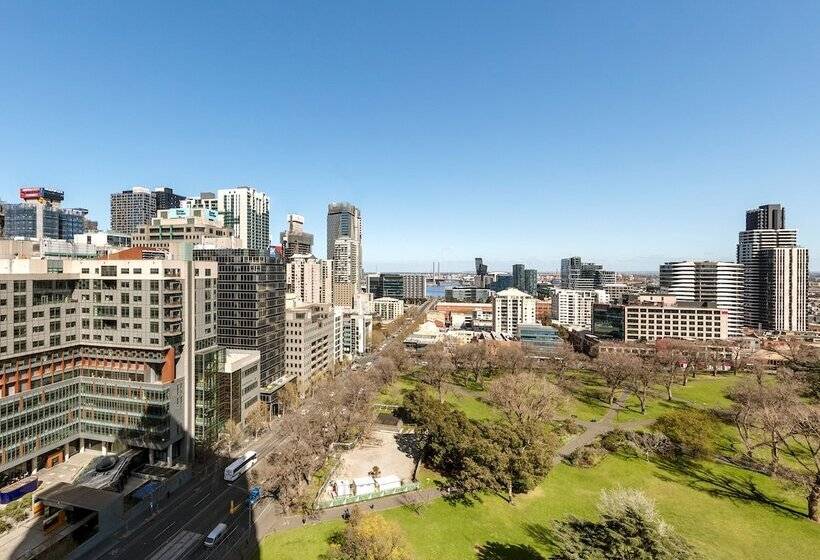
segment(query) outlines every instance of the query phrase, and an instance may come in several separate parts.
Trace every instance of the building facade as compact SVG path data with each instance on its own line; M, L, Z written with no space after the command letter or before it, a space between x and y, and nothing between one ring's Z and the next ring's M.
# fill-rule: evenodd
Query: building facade
M304 217L297 214L288 214L287 218L288 224L287 230L280 233L280 238L286 262L290 262L290 259L295 255L307 255L312 254L312 251L314 238L313 234L304 231Z
M270 395L277 390L286 382L284 364L285 280L285 266L283 262L265 253L248 249L198 249L193 251L195 261L212 261L218 266L219 276L215 309L219 317L217 332L219 345L230 348L260 351L260 379L262 386L262 398L269 402Z
M594 263L583 263L581 257L576 256L561 259L561 283L560 285L562 289L576 289L585 290L598 289L607 284L611 284L617 282L617 274L611 271L603 270L603 267Z
M785 277L803 273L802 270L774 269L780 259L769 251L776 249L791 249L798 248L796 229L786 229L785 209L779 205L769 204L746 212L746 230L740 232L737 248L737 262L745 265L744 282L744 325L750 328L772 330L784 330L777 327L788 325L805 327L806 317L791 316L805 308L800 302L805 300L807 281L796 282L786 281ZM808 252L787 252L781 254L790 264L800 268L805 261L806 279L808 275ZM792 293L778 290L803 290Z
M357 290L364 279L362 248L362 218L359 209L350 203L342 202L329 204L327 216L327 246L326 258L336 260L338 247L337 241L341 238L348 238L344 243L347 247L345 252L350 262L348 267L350 279L345 281L353 283Z
M576 330L590 330L592 326L592 315L593 305L597 303L606 303L608 300L605 292L600 290L557 289L552 296L551 313L553 321L569 329Z
M762 250L759 255L762 274L762 289L765 305L763 316L767 328L776 331L792 331L801 332L807 330L807 289L809 270L809 260L808 249L800 247L780 247Z
M373 299L373 315L381 319L385 324L392 321L404 314L404 303L402 299L385 297Z
M110 199L111 230L119 233L134 234L138 232L140 227L148 224L156 215L157 208L155 196L150 189L143 187L134 187L130 189L118 193L112 193Z
M728 336L733 337L742 336L744 289L744 265L738 263L709 261L681 261L664 263L660 267L660 288L665 293L676 296L677 301L714 303L719 308L728 310Z
M216 299L216 264L166 260L126 260L112 259L88 261L47 259L0 259L0 471L31 471L60 461L86 446L99 446L104 451L116 441L149 451L149 460L190 459L196 423L195 382L202 368L218 368L215 311L206 307Z
M295 379L300 395L304 395L313 377L318 377L332 371L336 361L334 355L334 315L332 306L325 304L297 304L286 308L285 335L285 374L288 379Z
M4 223L4 236L12 239L17 237L40 240L45 239L60 239L69 241L73 240L74 234L85 232L87 210L80 208L61 208L61 202L65 199L62 191L37 187L25 187L20 189L20 196L23 202L15 204L3 204Z
M651 341L661 338L674 338L696 340L717 340L729 338L729 310L718 308L713 304L678 302L675 296L640 296L636 302L624 306L624 341Z
M244 186L235 188L221 189L217 190L218 211L222 218L224 225L232 229L234 236L241 240L240 248L268 252L270 245L270 200L268 195L251 187Z
M509 288L498 293L493 301L493 330L509 336L517 336L519 325L536 323L536 309L535 298L515 288Z
M319 260L311 254L294 254L286 264L287 276L287 292L295 294L298 300L303 303L333 303L332 278L332 261Z

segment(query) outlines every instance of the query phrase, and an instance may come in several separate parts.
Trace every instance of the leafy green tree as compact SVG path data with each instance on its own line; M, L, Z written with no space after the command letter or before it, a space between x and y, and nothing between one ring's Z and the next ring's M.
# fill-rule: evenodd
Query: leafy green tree
M552 465L556 447L556 438L546 430L544 425L535 421L515 422L501 421L503 422L483 422L481 431L486 439L486 444L472 449L472 459L484 467L480 481L486 481L486 490L495 491L506 496L507 500L512 504L515 494L529 491L548 473Z
M590 521L573 517L555 523L554 534L556 550L550 558L554 560L692 560L698 557L691 546L668 525L656 511L654 503L641 492L636 490L603 490L598 506L600 521Z
M678 445L683 453L694 458L700 458L709 457L714 453L719 430L719 424L708 412L684 409L671 412L660 417L654 425L655 430L665 435L673 442Z

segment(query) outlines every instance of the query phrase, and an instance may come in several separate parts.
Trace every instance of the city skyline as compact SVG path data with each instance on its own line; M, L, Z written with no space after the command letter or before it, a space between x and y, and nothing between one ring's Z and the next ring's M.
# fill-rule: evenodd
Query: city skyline
M327 202L348 199L368 218L362 234L366 270L428 270L435 259L446 270L470 270L477 253L499 270L523 261L542 270L557 269L559 258L575 253L619 271L650 271L666 260L695 259L731 260L734 236L743 219L736 211L775 201L791 209L789 220L809 250L820 245L814 212L820 175L816 159L820 115L814 110L820 42L814 33L820 16L810 3L793 3L788 11L744 4L742 19L732 5L649 6L628 13L616 7L565 7L531 4L464 9L418 6L286 7L247 6L231 12L231 26L224 27L225 7L172 14L155 5L130 14L127 8L52 6L33 17L33 7L10 5L0 28L0 47L18 62L2 76L3 128L16 132L0 138L0 198L13 203L20 185L52 185L66 191L68 205L88 207L92 218L109 224L107 200L97 195L137 185L166 185L187 196L236 185L251 184L271 196L272 236L283 226L287 213L299 213L319 236ZM476 228L476 218L488 215L515 216L515 228ZM690 209L671 229L667 212ZM607 224L606 235L588 224Z

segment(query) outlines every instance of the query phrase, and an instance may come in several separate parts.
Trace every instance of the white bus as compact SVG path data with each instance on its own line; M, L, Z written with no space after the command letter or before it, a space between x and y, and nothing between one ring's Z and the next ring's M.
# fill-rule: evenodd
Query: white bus
M224 475L224 480L231 482L236 480L240 475L248 470L256 464L257 460L257 455L256 451L251 450L246 452L225 468Z

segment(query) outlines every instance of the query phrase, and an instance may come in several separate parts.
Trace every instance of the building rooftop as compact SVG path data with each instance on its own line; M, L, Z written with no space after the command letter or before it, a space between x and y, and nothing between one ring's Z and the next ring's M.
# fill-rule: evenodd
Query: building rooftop
M507 288L497 293L497 296L506 297L522 297L533 298L533 296L529 294L515 288Z

